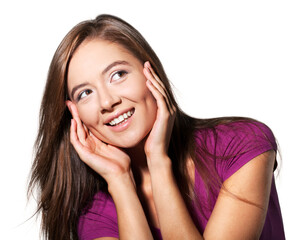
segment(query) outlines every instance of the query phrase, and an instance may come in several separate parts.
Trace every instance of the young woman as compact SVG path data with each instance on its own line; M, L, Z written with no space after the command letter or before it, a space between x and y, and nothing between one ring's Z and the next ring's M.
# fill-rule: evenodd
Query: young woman
M140 33L127 23L116 17L108 15L100 15L95 20L82 22L73 28L61 42L52 60L41 107L39 132L36 143L36 153L29 190L37 185L39 191L38 210L42 212L42 229L47 239L218 239L284 239L283 224L273 176L276 165L275 157L277 148L273 134L267 126L255 120L236 117L228 117L212 119L196 119L185 114L178 106L174 98L169 82L159 59Z

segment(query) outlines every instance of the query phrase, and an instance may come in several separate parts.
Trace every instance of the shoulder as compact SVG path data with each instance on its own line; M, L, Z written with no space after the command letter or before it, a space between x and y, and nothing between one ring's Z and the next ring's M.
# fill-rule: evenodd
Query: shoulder
M208 155L208 161L211 159L215 166L219 175L223 181L233 174L240 168L254 158L261 154L270 150L276 151L277 147L274 135L269 127L263 123L254 120L247 119L243 120L226 122L212 127L198 129L195 134L198 155L200 151L200 157Z
M253 138L257 138L266 139L270 141L274 141L274 136L271 130L268 126L261 122L254 120L240 120L242 121L237 121L224 124L221 124L216 127L216 129L219 134L221 133L221 137L225 137L238 135L238 136L242 137L243 136Z
M92 203L85 209L84 209L82 214L79 219L78 224L78 231L79 239L93 239L101 237L118 237L118 230L117 215L115 206L113 201L110 195L102 192L98 192L94 197Z
M269 127L263 123L255 120L242 120L223 123L211 127L201 128L197 129L195 133L195 139L197 144L201 144L206 146L210 148L216 146L222 148L227 147L231 148L233 145L237 144L244 145L249 143L252 145L257 146L266 145L270 146L273 150L277 149L275 138L273 133Z

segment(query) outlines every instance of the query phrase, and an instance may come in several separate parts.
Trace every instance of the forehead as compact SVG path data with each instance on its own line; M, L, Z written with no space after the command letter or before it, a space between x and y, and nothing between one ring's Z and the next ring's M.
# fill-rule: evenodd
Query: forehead
M111 62L120 58L126 58L130 60L134 60L133 56L130 52L120 45L115 43L103 40L97 39L87 40L82 43L77 49L73 55L70 62L70 68L74 65L81 64L79 65L91 64L97 61L106 63Z
M97 39L84 41L77 49L73 55L70 62L68 70L67 79L69 85L73 82L78 82L78 80L84 81L96 76L97 73L101 73L107 66L116 61L124 61L128 62L132 66L138 66L142 65L139 60L130 53L130 52L120 45L115 43L103 40Z

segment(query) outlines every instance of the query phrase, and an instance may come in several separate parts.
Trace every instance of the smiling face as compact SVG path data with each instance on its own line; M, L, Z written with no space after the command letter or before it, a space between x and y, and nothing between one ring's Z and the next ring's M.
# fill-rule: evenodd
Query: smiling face
M117 44L97 39L85 41L78 47L70 62L67 81L68 89L68 93L72 102L76 105L81 120L96 137L105 142L119 147L128 148L134 147L144 139L151 129L155 121L157 110L157 104L152 94L146 86L146 79L143 73L143 64L125 49Z

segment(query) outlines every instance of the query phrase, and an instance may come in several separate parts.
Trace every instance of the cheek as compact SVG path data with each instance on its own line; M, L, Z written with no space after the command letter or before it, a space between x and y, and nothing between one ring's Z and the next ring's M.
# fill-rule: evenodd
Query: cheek
M87 104L77 107L78 109L79 116L83 123L88 127L92 126L98 123L98 116L96 108L93 104Z
M137 84L133 91L134 96L136 96L138 100L139 101L144 103L147 111L150 113L148 114L153 114L154 111L155 113L157 109L157 105L156 100L151 92L146 85L146 79L144 78L145 79L141 81L140 84Z
M151 92L146 85L144 85L141 90L136 93L138 94L137 96L139 100L142 104L141 106L143 107L145 116L149 116L146 119L146 123L151 124L153 124L156 118L157 112L157 104L156 100Z
M146 79L145 77L141 77L140 80L136 79L136 81L133 81L128 88L125 88L125 91L128 91L128 96L132 96L134 100L140 101L144 101L144 100L153 102L155 100L152 94L146 85Z

